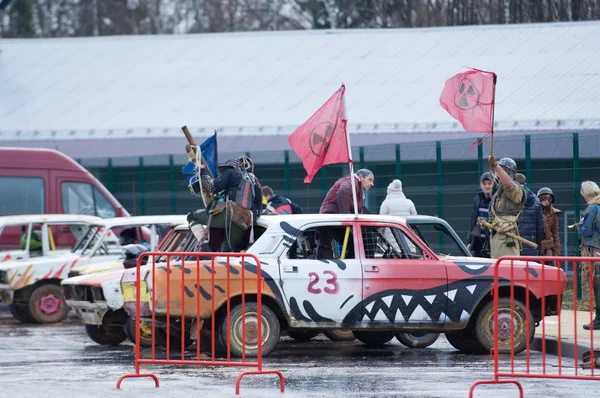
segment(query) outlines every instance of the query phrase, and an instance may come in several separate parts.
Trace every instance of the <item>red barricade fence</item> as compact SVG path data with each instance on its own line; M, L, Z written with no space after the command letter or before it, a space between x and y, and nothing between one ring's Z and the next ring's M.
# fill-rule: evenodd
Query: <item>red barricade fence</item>
M135 373L122 375L116 384L119 389L124 378L152 378L158 388L160 384L157 376L151 373L141 373L139 365L180 365L246 367L255 369L241 372L236 381L236 394L239 394L241 378L251 374L277 374L280 382L280 390L284 392L284 377L279 370L264 370L262 361L263 345L263 326L262 305L263 283L260 262L255 255L243 253L214 253L146 252L138 260L134 275L126 270L121 283L126 310L132 316L135 311ZM142 265L143 257L149 257L148 265Z
M521 257L500 257L495 264L493 288L494 302L494 334L495 346L491 353L494 361L494 379L477 381L470 387L469 396L472 397L476 386L484 384L514 384L519 388L520 397L524 396L523 388L517 378L590 380L600 381L600 371L595 371L594 365L599 353L594 358L594 330L582 330L582 324L577 322L578 316L578 295L579 277L592 291L593 287L593 262L600 262L600 258L586 257ZM565 311L561 311L565 294L551 295L547 292L564 291L565 279L564 274L540 265L560 267L564 264L571 264L572 278L570 283L572 287L573 323L569 325L571 317L569 312L569 319L563 319ZM552 336L548 336L546 316L550 310L554 314L554 305L556 305L558 327ZM594 316L594 305L592 292L581 300L589 304L589 318L586 313L585 319L592 323ZM592 364L589 370L580 369L582 353L579 346L590 346L585 359ZM510 264L510 281L499 277L499 263ZM536 327L542 331L537 335L536 354L532 354L533 336ZM573 361L563 358L567 347L573 350L572 354ZM580 277L578 264L587 265L587 272ZM549 344L556 347L556 356L547 354ZM523 336L526 332L524 348L518 346ZM504 346L499 345L501 340L511 342ZM515 275L524 270L524 274L520 278ZM539 297L531 292L537 289ZM519 267L514 266L519 261ZM527 338L529 331L531 336Z

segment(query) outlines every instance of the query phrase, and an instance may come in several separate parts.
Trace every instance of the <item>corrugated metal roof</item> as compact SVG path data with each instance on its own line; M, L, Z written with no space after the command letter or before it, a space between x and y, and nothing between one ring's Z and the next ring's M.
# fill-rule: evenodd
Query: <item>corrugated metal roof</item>
M351 133L408 132L461 132L461 127L440 106L438 101L445 79L470 66L498 73L496 117L498 131L600 129L600 22L375 30L306 31L59 39L0 39L0 141L22 140L99 138L111 131L111 137L180 137L179 127L185 124L200 135L222 127L221 136L267 135L288 135L314 112L344 81L346 85L349 124Z

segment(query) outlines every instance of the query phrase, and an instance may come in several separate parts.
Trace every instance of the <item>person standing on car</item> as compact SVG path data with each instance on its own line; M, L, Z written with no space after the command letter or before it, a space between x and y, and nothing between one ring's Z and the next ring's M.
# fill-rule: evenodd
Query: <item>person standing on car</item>
M600 189L596 183L591 181L584 181L581 185L580 193L583 197L588 205L583 213L577 229L581 239L580 255L583 257L596 257L600 258ZM585 330L596 330L600 329L600 261L593 263L593 268L591 272L594 286L590 286L590 294L593 294L595 303L595 318L591 324L582 325ZM590 273L590 263L584 261L582 269L582 281L588 282Z
M395 179L388 185L386 198L383 202L380 208L380 214L383 215L401 216L418 215L414 204L411 200L406 198L402 188L402 183L399 179Z
M488 221L489 217L489 206L491 199L491 194L494 184L494 178L490 172L484 172L480 177L480 184L481 192L476 195L474 199L474 203L471 218L470 231L467 242L467 249L473 252L474 257L482 257L489 258L490 254L489 245L490 231L476 222L480 219Z
M517 167L516 162L510 158L503 158L497 161L494 155L488 157L489 163L495 176L495 183L490 204L490 222L493 228L491 232L490 244L491 258L495 259L504 256L519 256L520 252L520 242L509 236L505 233L510 233L518 236L519 232L518 227L518 220L522 211L526 198L524 190L518 182L514 181Z
M262 195L267 202L266 207L265 205L266 214L274 214L278 215L293 214L303 214L303 210L300 206L293 202L289 199L281 195L275 195L271 187L267 186L262 186Z
M554 197L552 190L546 186L537 191L538 198L542 204L544 221L545 238L541 243L541 256L560 256L561 248L558 227L558 215L561 211L553 207Z
M523 188L526 194L526 200L521 217L519 220L519 235L528 240L534 242L538 245L538 250L526 245L522 245L521 252L521 256L538 256L541 252L541 246L545 235L544 230L544 218L542 212L542 206L536 195L526 186L526 178L522 173L517 173L515 179Z
M354 207L351 181L351 176L344 176L336 181L332 187L328 192L320 208L320 214L354 214ZM374 184L374 175L369 169L359 169L352 177L356 189L358 210L357 213L361 214L365 213L363 194L363 190L368 191Z

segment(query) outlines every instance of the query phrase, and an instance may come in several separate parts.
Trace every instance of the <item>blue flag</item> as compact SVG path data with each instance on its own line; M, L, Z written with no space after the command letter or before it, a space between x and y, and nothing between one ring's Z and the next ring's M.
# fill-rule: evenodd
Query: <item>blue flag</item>
M213 175L216 176L216 171L218 163L217 148L217 134L215 130L215 133L203 142L200 147L201 153L205 161ZM190 178L195 174L193 162L189 162L182 168L182 172L186 177L186 182L189 182Z

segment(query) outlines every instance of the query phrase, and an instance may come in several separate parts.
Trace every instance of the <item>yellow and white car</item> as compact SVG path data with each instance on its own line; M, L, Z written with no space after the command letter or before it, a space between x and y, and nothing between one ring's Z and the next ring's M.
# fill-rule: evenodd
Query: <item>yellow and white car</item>
M145 229L135 230L146 225L169 225L176 223L185 222L185 216L142 216L138 217L125 217L101 219L95 217L86 221L86 230L71 250L62 250L53 255L46 255L34 258L7 261L0 264L0 298L11 305L13 316L17 319L24 322L51 323L60 322L66 318L70 307L65 303L60 283L64 279L72 272L89 272L120 267L122 262L122 246L131 243L146 243L149 247L156 247L160 238L155 232L147 233ZM43 227L41 231L42 241L50 254L51 238L46 236L49 228Z
M84 324L88 336L98 344L109 345L118 345L128 337L134 342L135 332L131 320L123 308L123 297L120 284L121 278L125 270L125 265L135 267L136 258L131 258L126 265L122 261L119 269L92 274L73 277L62 281L62 288L68 305L73 309ZM186 224L178 226L174 224L159 246L155 251L165 252L188 251L194 251L197 241ZM142 328L142 345L145 336ZM128 246L127 250L132 251Z

